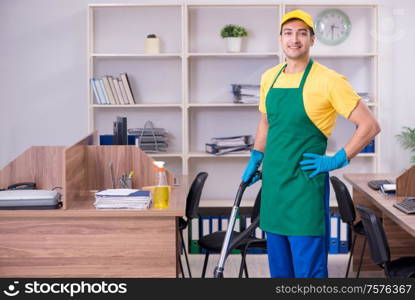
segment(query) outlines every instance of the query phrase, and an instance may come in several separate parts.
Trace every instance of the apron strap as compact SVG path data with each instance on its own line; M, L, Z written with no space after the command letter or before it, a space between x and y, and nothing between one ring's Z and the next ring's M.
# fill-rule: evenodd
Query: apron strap
M314 61L310 58L308 63L301 80L299 87L299 89L303 90L304 85L307 77L311 69L313 62ZM270 87L271 88L273 87L276 81L282 72L287 66L287 64L285 64L280 70L276 76L273 82Z
M287 64L285 64L280 70L276 76L273 82L270 87L271 88L273 87L276 81L280 75L282 71L286 68Z
M312 66L313 62L314 61L310 58L306 68L305 70L300 84L299 87L300 91L301 89L302 91L305 84L307 78Z

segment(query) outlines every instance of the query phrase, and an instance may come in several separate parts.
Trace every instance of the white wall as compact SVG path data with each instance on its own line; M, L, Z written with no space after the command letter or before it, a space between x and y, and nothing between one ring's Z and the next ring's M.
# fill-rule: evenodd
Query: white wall
M86 50L87 3L114 3L119 1L47 0L0 0L0 146L0 168L32 145L68 145L88 134L87 125L87 79ZM415 42L413 32L415 25L415 2L408 0L400 0L392 1L377 1L380 5L380 49L380 93L382 106L380 110L382 133L381 172L399 172L408 167L410 154L399 147L394 137L400 131L402 126L415 127L415 93L413 81L415 67L414 50ZM123 3L151 3L165 1L123 1ZM317 2L303 0L303 4ZM288 0L284 3L299 3ZM350 0L346 3L362 2ZM169 3L180 3L180 1L169 1ZM188 4L198 2L188 0ZM245 1L228 1L238 3Z

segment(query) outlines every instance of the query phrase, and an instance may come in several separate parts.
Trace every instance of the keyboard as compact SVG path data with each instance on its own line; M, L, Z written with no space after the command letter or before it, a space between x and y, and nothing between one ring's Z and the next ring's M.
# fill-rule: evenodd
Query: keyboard
M411 214L415 213L415 197L407 197L409 198L405 198L402 202L398 203L394 203L394 205L393 206L397 208L407 214Z
M382 185L385 184L390 184L394 183L390 180L373 180L368 182L368 186L374 190L380 190Z

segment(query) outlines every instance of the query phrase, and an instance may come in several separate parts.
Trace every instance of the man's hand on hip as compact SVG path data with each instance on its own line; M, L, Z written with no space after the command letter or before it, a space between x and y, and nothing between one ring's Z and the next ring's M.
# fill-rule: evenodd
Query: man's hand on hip
M300 162L301 168L303 170L315 170L309 175L310 179L320 173L327 172L347 166L349 163L345 150L342 148L333 156L319 155L311 153L303 153L303 157L309 159L305 159Z

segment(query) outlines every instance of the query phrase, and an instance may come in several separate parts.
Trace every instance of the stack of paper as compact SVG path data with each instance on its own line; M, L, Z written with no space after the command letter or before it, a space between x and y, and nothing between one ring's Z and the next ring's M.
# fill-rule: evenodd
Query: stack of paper
M250 150L253 144L251 135L241 135L243 136L220 137L216 137L211 139L211 143L206 143L205 148L206 152L217 155L222 155L228 153L242 153L246 152Z
M152 199L150 191L146 191L134 189L108 189L95 193L95 202L94 204L97 209L148 209L152 201Z
M250 103L254 104L259 103L259 96L260 87L259 85L243 84L231 84L232 91L234 99L234 103Z

